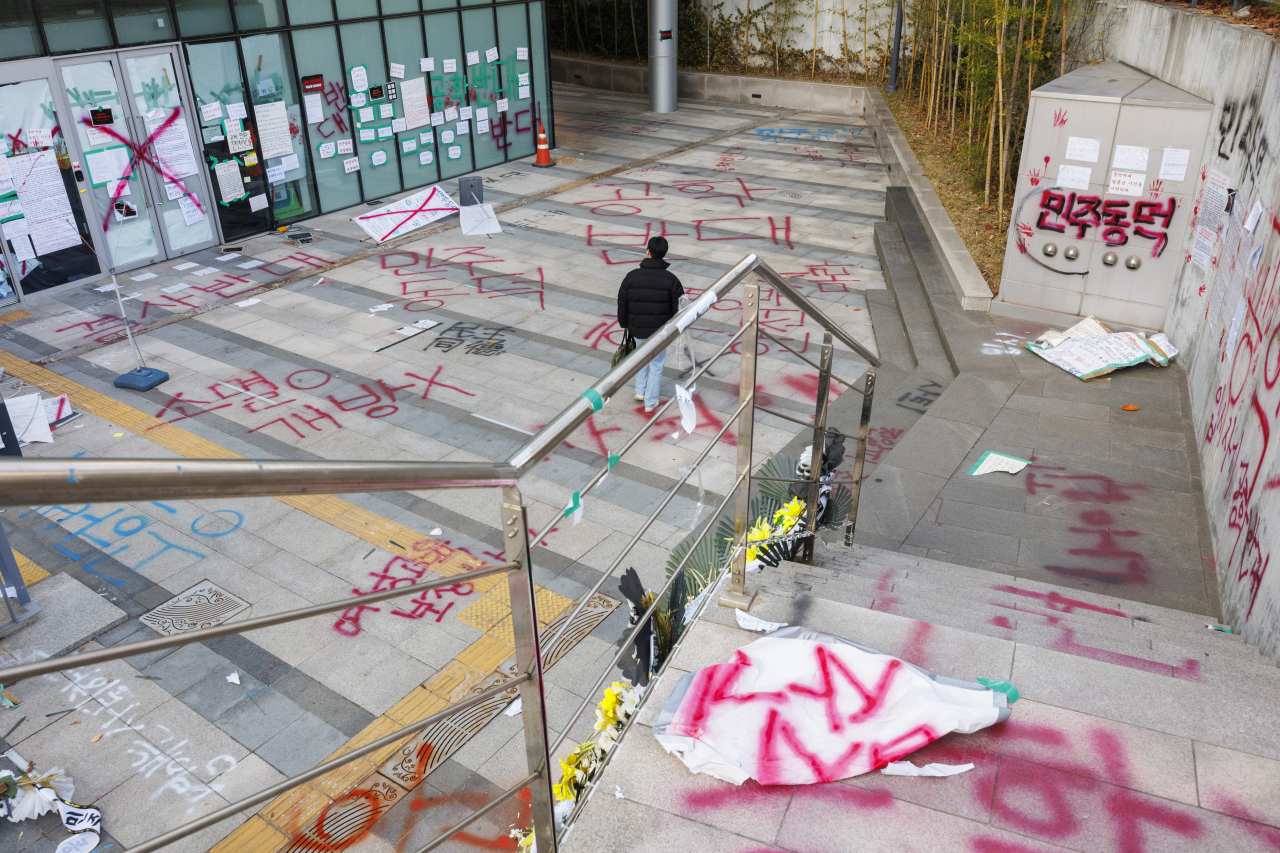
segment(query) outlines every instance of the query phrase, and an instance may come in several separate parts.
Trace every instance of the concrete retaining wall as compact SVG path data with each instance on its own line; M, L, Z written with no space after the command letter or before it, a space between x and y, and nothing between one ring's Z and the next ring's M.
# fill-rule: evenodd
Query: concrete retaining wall
M1280 44L1265 34L1169 5L1130 0L1125 4L1101 4L1093 28L1109 59L1119 60L1215 104L1200 170L1195 227L1204 222L1204 181L1210 170L1219 170L1237 193L1234 210L1213 237L1212 260L1204 271L1192 261L1195 226L1181 249L1184 259L1166 321L1166 332L1183 353L1203 467L1205 496L1214 538L1213 550L1226 620L1273 657L1280 649L1280 553L1275 570L1268 567L1273 551L1280 550L1280 257L1280 222L1276 217L1280 193ZM1245 229L1246 218L1255 205L1261 210L1255 228Z

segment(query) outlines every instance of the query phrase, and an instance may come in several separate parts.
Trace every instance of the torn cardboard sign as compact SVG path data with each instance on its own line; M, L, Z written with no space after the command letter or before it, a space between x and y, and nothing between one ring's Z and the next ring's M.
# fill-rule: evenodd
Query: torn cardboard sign
M1095 378L1121 368L1134 366L1148 361L1164 367L1179 353L1162 332L1147 338L1137 332L1112 332L1090 316L1064 332L1048 330L1041 334L1036 341L1023 344L1028 350L1083 380Z
M796 626L781 628L733 653L732 660L681 676L652 731L664 749L678 757L692 771L739 784L750 778L767 785L794 785L837 781L884 767L951 732L972 733L1009 718L1007 695L981 685L940 676L875 650L829 634Z

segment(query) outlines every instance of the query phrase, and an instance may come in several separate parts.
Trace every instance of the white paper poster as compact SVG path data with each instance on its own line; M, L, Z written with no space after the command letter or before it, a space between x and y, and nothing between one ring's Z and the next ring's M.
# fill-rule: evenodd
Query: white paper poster
M178 200L179 207L181 211L186 225L190 226L205 219L205 214L191 197L183 197Z
M445 59L442 61L443 67L442 69L444 73L456 73L456 65L457 67L456 59Z
M458 122L457 129L457 135L468 135L470 132L470 123L466 121Z
M170 177L182 178L197 174L197 164L186 122L180 113L161 132L160 129L170 117L146 122L147 134L153 138L153 149L157 160Z
M350 73L353 91L364 92L369 88L367 70L362 64L351 68Z
M45 151L15 156L7 158L15 187L22 210L29 223L34 238L36 228L35 224L38 220L70 216L72 212L56 157L54 152ZM36 239L39 254L45 254Z
M282 170L287 172L296 170L300 168L300 161L297 154L292 154L282 157L279 165Z
M443 125L445 120L443 112L436 112L431 114L431 126L438 126Z
M412 138L401 141L401 152L407 154L417 150L417 140Z
M267 208L268 200L265 193L251 196L249 200L251 211L255 212Z
M317 124L321 123L325 120L322 95L319 93L310 93L303 96L307 124Z
M403 79L405 75L405 67L403 64L395 63L389 63L389 77L397 79Z
M1076 137L1069 137L1066 148L1065 159L1097 163L1100 155L1100 140Z
M376 141L377 133L374 128L361 128L359 131L359 139L363 142Z
M32 128L27 131L27 143L30 147L37 148L47 148L52 146L52 129L44 129Z
M408 129L406 120L403 118L397 118L392 121L391 129L393 133L399 133L406 132Z
M1211 258L1216 236L1215 231L1205 227L1198 227L1192 253L1192 262L1203 271L1207 271Z
M485 134L490 132L490 122L486 120L479 120L477 123L477 134Z
M1073 189L1088 190L1091 176L1091 168L1064 164L1059 166L1057 182L1059 186Z
M274 166L266 168L266 181L271 184L283 183L285 180L284 176L285 170L280 166Z
M164 186L166 196L168 200L174 200L185 197L187 193L184 186L182 184L166 182Z
M394 117L394 105L389 103L384 103L379 105L379 115L381 119L389 119Z
M115 184L127 177L130 163L129 150L127 146L120 145L85 153L85 164L88 169L91 184L95 186L105 185L114 188Z
M531 95L531 91L529 86L518 86L518 100L523 100L528 99Z
M378 243L410 232L458 211L458 205L437 185L422 190L403 199L354 218L357 224Z
M228 160L219 163L214 169L215 176L218 184L219 192L223 202L230 203L240 199L245 194L239 164L233 160Z
M1245 230L1251 233L1255 230L1263 212L1260 202L1255 199L1253 204L1243 226Z
M434 160L433 152L428 150L419 151L419 163L422 165L430 165Z
M458 146L450 146L447 151L449 159L454 160L461 158L461 148Z
M350 157L352 158L345 159L343 163L344 167L344 172L349 174L350 173L359 170L360 166L358 157Z
M1137 146L1116 145L1112 163L1113 169L1132 170L1145 172L1147 168L1149 149Z
M334 142L324 142L319 147L319 155L321 159L328 159L333 157L335 153L336 147Z
M490 63L497 62L500 53L496 47L492 47L486 50L486 60Z
M372 123L375 119L375 112L373 106L363 107L358 110L358 121L361 123Z
M269 77L259 81L258 86L258 92L260 97L266 97L275 94L276 88L274 80Z
M1145 181L1145 175L1140 173L1117 171L1110 172L1110 180L1107 192L1131 196L1138 196L1142 194Z
M349 97L348 101L349 107L357 109L363 107L367 104L367 97L365 93L361 92L352 92Z
M19 397L9 397L5 402L17 439L20 443L41 442L53 442L41 397L38 392Z
M477 120L487 121L489 118L487 107L478 107L476 109L475 116Z
M458 118L458 109L450 106L445 109L444 116L445 121L452 122L456 121Z
M27 233L9 238L13 247L15 260L20 261L34 260L37 257L29 235Z
M252 133L248 131L230 132L227 137L227 143L229 152L233 154L251 150L253 146Z
M385 150L380 149L373 152L370 157L372 165L377 166L384 165L387 161L387 154Z
M419 140L421 144L429 144L434 142L434 132L430 131L424 131L419 134Z
M261 153L264 158L281 157L291 153L293 149L286 109L286 105L282 101L255 105L255 113Z
M501 113L508 111L508 99L501 98L496 101L496 112Z
M352 154L354 149L353 146L353 140L349 139L341 139L336 142L337 153L342 154Z
M1226 175L1215 169L1211 169L1207 175L1198 212L1197 224L1216 233L1222 221L1227 200L1228 180Z
M0 156L0 196L9 194L14 191L11 172L7 157ZM0 215L0 219L4 218Z
M1163 154L1159 176L1160 180L1184 181L1191 154L1190 150L1165 148Z
M406 80L401 86L401 101L404 115L405 129L411 129L428 125L431 119L430 106L427 94L425 78L419 77Z
M451 130L445 130L441 132L441 143L447 145L453 143L455 138L454 132Z
M458 115L460 119L467 120L472 120L474 108L470 106L459 107Z
M425 57L420 59L420 71L424 73L434 71L434 58Z
M516 50L516 59L519 61L528 61L528 51L527 47L518 47Z
M393 135L393 127L388 125L388 126L379 127L377 130L377 138L381 140L391 138Z
M227 104L227 117L230 119L243 119L247 118L247 112L244 102L236 102Z
M216 101L211 103L202 104L200 108L202 119L205 122L219 121L222 117L222 104Z
M526 87L530 85L530 76L528 72L520 72L517 76L517 82L519 86L524 86Z
M479 64L479 51L468 51L466 54L466 61L468 66L473 66Z

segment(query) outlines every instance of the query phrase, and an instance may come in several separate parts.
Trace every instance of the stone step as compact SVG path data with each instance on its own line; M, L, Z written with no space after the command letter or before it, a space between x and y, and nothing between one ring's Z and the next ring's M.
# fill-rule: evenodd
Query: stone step
M971 680L977 677L1003 678L1013 683L1026 698L1145 728L1280 760L1280 707L1269 690L1233 688L1206 681L1191 681L934 623L819 598L806 597L794 599L768 595L750 611L759 618L805 625L859 642L944 675ZM708 607L702 618L724 625L737 624L729 608Z
M1048 613L1044 616L978 602L920 596L903 598L892 592L804 583L805 573L796 570L795 577L786 577L790 565L759 581L762 596L793 599L795 612L803 612L807 601L821 599L891 613L909 618L1104 661L1129 668L1234 688L1244 678L1280 688L1280 672L1268 658L1258 655L1252 647L1215 640L1215 635L1205 631L1205 637L1148 637L1136 631L1129 620L1116 619L1116 625L1082 623L1065 614Z
M1050 611L1032 612L985 602L944 596L902 595L896 588L882 591L871 586L809 584L804 574L798 571L793 579L776 574L759 581L762 594L789 597L807 595L944 624L988 635L1123 663L1139 668L1174 668L1177 674L1195 678L1201 672L1233 677L1244 670L1280 687L1280 670L1251 647L1224 641L1208 631L1188 637L1179 633L1152 636L1142 633L1131 621L1117 618L1114 624L1077 619L1071 615Z
M943 562L904 553L855 544L852 548L826 547L819 552L824 567L845 571L901 569L915 576L936 578L940 582L964 581L972 585L1002 587L1012 585L1011 575ZM1122 611L1139 621L1152 625L1180 627L1193 631L1203 631L1205 623L1222 624L1214 617L1081 590L1071 589L1020 578L1015 582L1019 588L1047 594L1056 590L1060 595L1097 607ZM1241 642L1236 634L1221 634L1225 638Z

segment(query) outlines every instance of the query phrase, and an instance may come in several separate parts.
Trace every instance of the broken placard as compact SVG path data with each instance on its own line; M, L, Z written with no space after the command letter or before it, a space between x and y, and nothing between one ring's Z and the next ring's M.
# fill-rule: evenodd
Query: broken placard
M1138 332L1115 332L1089 316L1065 331L1047 330L1040 334L1035 341L1023 344L1027 349L1083 380L1094 378L1124 367L1129 367L1148 361L1164 367L1179 353L1162 332L1147 338Z
M1031 461L992 451L986 451L968 473L973 476L999 471L1003 471L1012 474L1016 474L1028 465Z
M971 763L960 765L949 765L933 763L918 767L906 761L890 762L881 771L882 775L917 777L947 777L959 774L974 769L975 765Z

